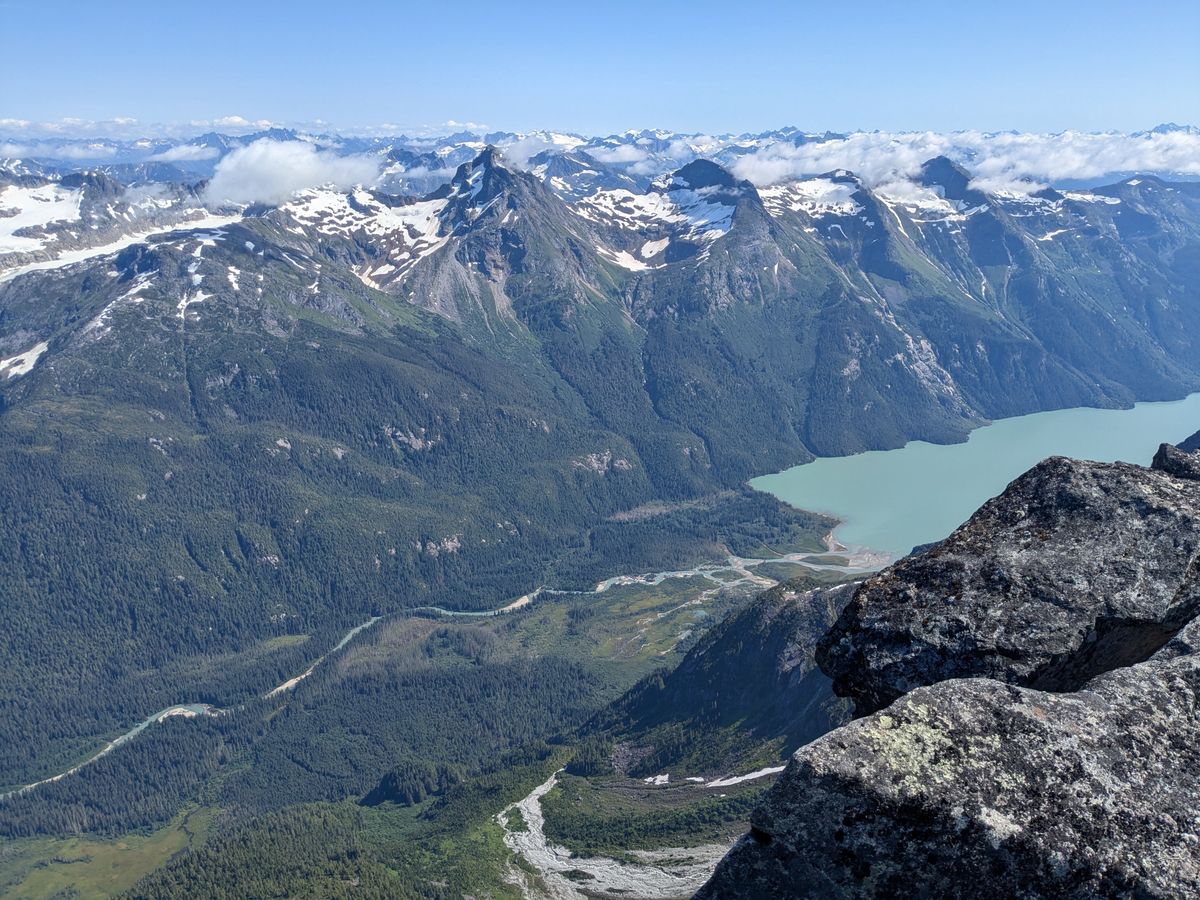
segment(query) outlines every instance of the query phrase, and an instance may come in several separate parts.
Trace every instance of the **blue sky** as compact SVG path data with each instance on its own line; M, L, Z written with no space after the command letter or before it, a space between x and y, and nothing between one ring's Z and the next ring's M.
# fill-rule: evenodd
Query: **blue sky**
M1171 121L1200 124L1200 3L1194 2L941 2L650 2L324 2L252 0L187 3L140 0L54 3L0 0L0 19L9 35L0 58L0 117L30 120L137 118L140 123L204 121L232 115L283 122L327 121L344 128L435 126L450 119L515 130L554 128L595 134L649 126L690 131L756 131L791 123L807 129L1133 130Z

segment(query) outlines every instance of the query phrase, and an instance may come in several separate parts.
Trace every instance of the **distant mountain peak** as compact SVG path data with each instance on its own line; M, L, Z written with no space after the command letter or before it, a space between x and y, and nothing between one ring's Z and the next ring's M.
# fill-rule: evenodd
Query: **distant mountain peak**
M504 158L502 152L494 145L489 144L470 161L460 165L451 181L451 185L461 184L470 181L480 173L496 170L510 171L504 164Z
M916 181L926 187L940 188L943 196L948 200L982 202L984 194L970 187L972 176L965 168L944 155L940 155L924 162Z
M1168 123L1162 123L1150 130L1152 134L1170 134L1175 133L1192 134L1196 134L1200 133L1200 128L1190 125L1182 125L1172 122Z
M737 189L741 184L730 171L718 164L706 159L697 159L677 170L670 178L671 189L681 187L696 190L715 187L729 189Z

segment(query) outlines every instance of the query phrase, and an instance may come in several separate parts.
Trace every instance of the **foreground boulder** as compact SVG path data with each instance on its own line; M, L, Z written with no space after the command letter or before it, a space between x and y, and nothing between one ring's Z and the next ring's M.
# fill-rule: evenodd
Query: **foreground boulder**
M1056 694L1006 685L990 679L954 680L913 691L883 711L851 723L801 749L752 821L752 831L728 855L700 897L765 896L785 897L896 896L1028 897L1033 896L1200 896L1200 656L1189 655L1127 667L1101 676L1076 693Z
M1200 546L1200 480L1185 476L1200 458L1171 448L1159 452L1156 468L1050 458L1021 476L946 540L895 565L869 580L853 599L818 650L818 661L841 695L854 697L858 713L876 711L914 688L957 677L984 676L1011 683L1058 691L1075 689L1102 671L1146 659L1197 614L1200 598L1192 565Z
M1200 486L1193 473L1200 458L1165 446L1151 468L1049 459L1018 479L947 540L865 582L822 643L817 659L865 716L800 748L752 821L752 830L728 855L699 896L859 897L864 896L1080 897L1103 896L1200 896Z

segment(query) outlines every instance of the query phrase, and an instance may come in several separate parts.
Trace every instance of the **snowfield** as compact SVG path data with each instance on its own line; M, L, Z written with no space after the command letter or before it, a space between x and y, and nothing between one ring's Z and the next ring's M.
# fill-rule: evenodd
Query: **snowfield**
M37 251L43 249L47 243L58 239L54 234L44 238L19 236L14 233L25 229L43 227L53 222L76 221L81 218L80 207L82 192L78 190L66 190L54 183L35 187L8 186L0 190L0 253Z
M813 217L828 215L855 215L863 208L852 198L859 188L856 183L835 181L825 178L815 178L798 181L787 182L758 190L767 210L775 215L783 211L803 212Z

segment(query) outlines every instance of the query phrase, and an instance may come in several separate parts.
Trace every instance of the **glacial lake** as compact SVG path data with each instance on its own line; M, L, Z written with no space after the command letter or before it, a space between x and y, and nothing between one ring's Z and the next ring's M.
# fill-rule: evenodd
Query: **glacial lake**
M750 485L799 508L826 513L842 520L834 535L843 544L881 551L897 557L907 554L913 546L945 538L986 500L1002 492L1010 481L1046 457L1060 455L1099 461L1126 461L1148 466L1160 443L1178 443L1200 429L1200 392L1179 401L1140 403L1127 410L1076 408L1003 419L974 430L965 443L942 446L916 440L894 451L872 451L845 457L827 457L774 474L752 479Z

